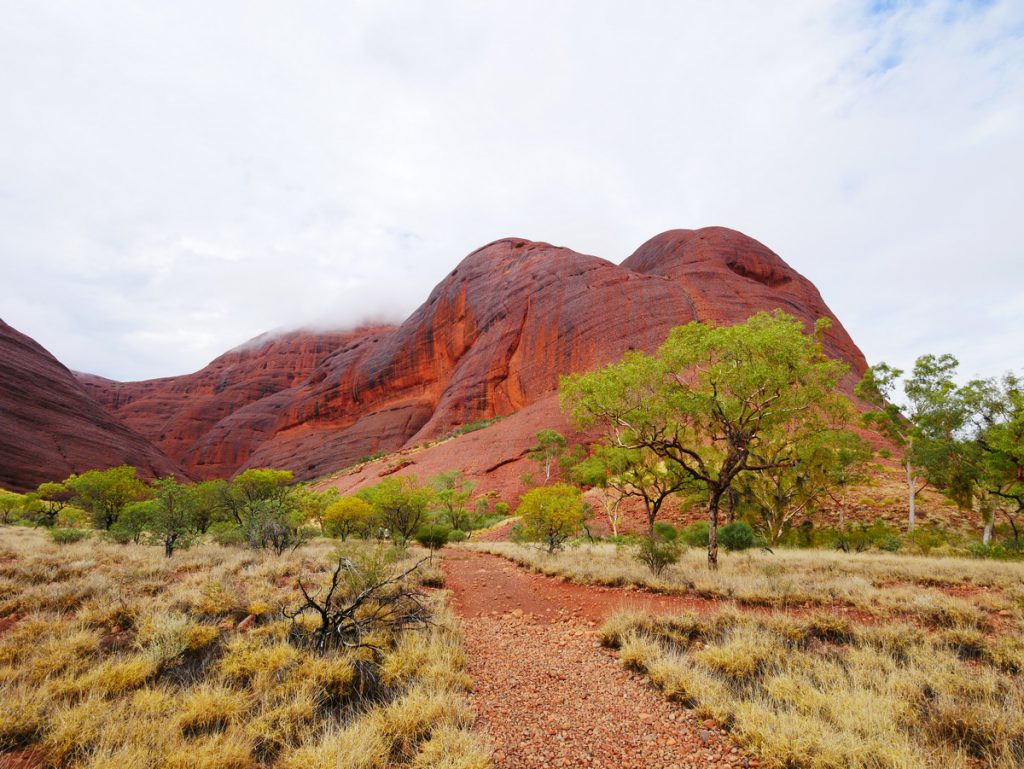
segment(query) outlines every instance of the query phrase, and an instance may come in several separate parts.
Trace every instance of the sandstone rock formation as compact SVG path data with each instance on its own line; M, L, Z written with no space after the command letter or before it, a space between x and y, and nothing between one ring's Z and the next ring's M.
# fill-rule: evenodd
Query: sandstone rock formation
M39 344L0 320L0 488L18 491L33 489L43 481L62 480L72 473L127 463L138 467L142 475L150 477L174 473L185 477L181 468L143 437L121 423L92 398L70 372Z
M298 331L282 334L264 334L222 355L194 374L143 381L122 383L88 374L77 375L90 394L114 415L155 442L168 455L201 477L228 477L242 466L265 435L272 435L282 415L294 398L292 389L310 379L326 359L336 356L346 357L368 340L390 331L391 327L369 327L351 331Z
M761 310L780 308L810 324L823 315L834 321L826 336L827 351L851 364L850 386L866 365L863 356L812 285L762 244L732 229L712 228L667 231L644 244L620 265L558 247L514 238L498 240L471 253L433 290L426 302L399 326L330 333L298 333L251 343L218 359L194 375L123 384L83 375L90 392L113 413L199 477L223 476L253 465L284 467L307 479L335 470L375 451L414 446L474 420L525 410L557 420L553 396L561 373L585 370L617 359L628 349L654 350L673 326L696 320L734 324ZM526 425L523 418L508 420L524 437L547 424ZM504 444L493 427L488 457Z

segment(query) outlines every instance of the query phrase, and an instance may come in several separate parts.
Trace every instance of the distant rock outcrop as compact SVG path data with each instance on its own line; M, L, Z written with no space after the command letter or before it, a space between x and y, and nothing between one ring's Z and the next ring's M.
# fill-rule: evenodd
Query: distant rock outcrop
M91 398L72 373L36 342L0 320L0 488L21 491L32 489L45 481L62 480L73 473L127 463L136 466L144 476L151 477L173 473L186 477L181 468L143 437L127 427Z
M113 413L199 477L225 476L249 466L287 467L306 479L337 469L373 452L417 445L474 420L509 414L549 400L563 373L585 370L616 360L628 349L654 350L674 326L697 320L728 324L743 321L757 311L779 308L811 324L823 315L834 320L825 337L826 352L851 364L848 387L865 368L864 357L812 285L763 244L726 227L667 231L644 244L620 265L551 245L512 238L498 240L471 253L433 290L426 302L399 326L326 333L299 332L252 343L220 357L197 374L124 384L80 374L89 391ZM516 432L528 436L532 427L517 419ZM528 412L555 416L550 405Z

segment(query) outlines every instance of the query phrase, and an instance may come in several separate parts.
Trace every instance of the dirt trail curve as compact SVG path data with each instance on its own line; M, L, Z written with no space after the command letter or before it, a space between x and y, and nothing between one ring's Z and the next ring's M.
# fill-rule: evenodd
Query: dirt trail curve
M667 702L637 675L625 670L610 651L601 648L594 632L604 617L620 608L646 608L656 611L682 610L691 606L686 599L640 593L632 590L576 585L528 572L500 557L460 550L447 550L443 562L447 586L453 593L455 610L462 619L474 689L473 699L480 725L493 742L496 767L512 769L546 769L556 767L635 769L758 767L758 760L744 756L722 732L678 705Z

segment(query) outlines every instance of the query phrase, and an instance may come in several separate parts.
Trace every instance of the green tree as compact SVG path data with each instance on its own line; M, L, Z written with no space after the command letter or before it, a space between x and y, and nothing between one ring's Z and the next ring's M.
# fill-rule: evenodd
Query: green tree
M856 387L856 395L873 408L862 415L864 424L889 438L902 451L908 498L908 531L912 532L916 524L916 497L928 483L917 485L915 440L919 432L918 422L923 404L920 399L923 393L920 380L915 387L909 382L903 383L903 403L898 403L900 380L905 372L883 362L870 367ZM948 365L950 356L943 356L944 365Z
M778 436L803 432L807 425L843 404L836 386L848 367L823 355L819 336L829 321L819 319L814 336L804 334L801 322L780 312L771 315L761 312L740 325L721 327L694 322L674 329L655 356L632 351L621 362L596 372L562 378L562 400L582 427L597 425L605 429L605 444L631 450L646 449L687 476L706 495L709 525L708 564L714 570L718 561L717 528L721 501L742 473L764 472L779 464L793 464L798 460L795 448L768 459L760 453L766 443L783 444Z
M130 540L136 544L140 542L144 532L150 528L153 512L153 500L146 500L127 504L122 510L117 520L111 527L110 531L120 543Z
M50 527L55 524L61 511L69 504L75 493L62 483L52 482L46 482L39 485L35 494L40 503L39 512L33 519L35 524Z
M928 480L962 509L974 511L983 523L982 542L987 545L992 538L997 510L1003 510L1019 542L1016 518L1024 507L1024 397L1020 392L1018 379L1011 374L999 379L975 380L958 387L954 381L957 365L956 359L947 355L939 357L928 355L918 359L908 388L922 405L919 421L918 454Z
M233 521L237 525L237 521L226 501L229 495L229 483L223 479L213 479L194 484L193 488L196 500L194 516L195 529L201 534L205 534L213 523L225 521Z
M193 487L176 481L173 477L168 476L153 483L154 492L148 528L155 539L163 545L166 558L171 556L176 548L188 548L197 534L196 515L199 500Z
M621 504L623 496L612 484L612 469L600 450L607 447L596 447L594 453L571 467L569 473L573 482L584 487L589 487L598 490L601 511L605 518L613 537L618 537L623 515Z
M284 509L293 507L291 484L294 478L292 471L265 468L253 468L243 471L228 484L220 488L222 495L220 504L224 511L240 525L244 527L257 511L264 512L269 509Z
M616 504L624 499L636 499L642 504L645 512L648 538L653 538L656 519L665 503L671 496L694 486L692 479L678 464L659 456L647 447L625 448L613 444L596 446L590 458L582 466L577 464L574 474L578 482L586 479L586 474L603 482L604 487L613 491L617 497ZM613 534L617 534L617 525L613 530Z
M958 365L956 358L948 354L937 356L928 354L918 357L911 375L904 384L904 392L912 405L914 422L910 452L928 483L936 487L960 508L977 512L984 522L983 541L987 544L990 538L994 509L993 501L985 486L981 470L980 457L976 443L969 439L970 409L963 390L959 388L954 379Z
M139 479L135 468L127 465L103 470L94 470L78 475L73 475L65 481L65 485L74 493L74 502L88 514L96 528L109 529L118 518L125 506L131 502L143 500L149 496L149 491L145 484Z
M742 504L750 510L769 544L777 544L789 530L793 520L813 513L830 492L854 473L856 464L865 462L871 457L870 448L855 434L846 430L826 428L817 433L805 433L797 445L789 445L790 436L780 434L781 443L763 442L758 458L771 467L761 472L743 474L737 482ZM795 456L795 462L777 462L783 456Z
M1024 511L1024 396L1019 379L1014 374L1007 374L1003 378L972 381L964 388L964 396L971 415L971 436L979 447L982 481L997 500L1013 532L1015 543L1020 544L1019 517Z
M552 471L559 461L565 455L567 443L565 437L557 431L545 429L536 433L536 444L528 454L529 458L538 464L539 468L544 474L545 484L550 483Z
M467 504L475 487L475 482L464 478L463 474L456 470L441 473L433 477L429 481L434 491L433 500L435 510L451 529L464 530L470 527L470 515Z
M366 535L370 530L374 521L374 510L370 503L356 496L344 496L329 504L323 515L323 530L328 536L335 537L345 540L352 535Z
M0 523L5 524L10 524L14 519L14 514L22 508L23 498L21 495L0 491Z
M303 522L316 521L320 527L324 528L324 515L328 507L340 498L340 492L333 487L320 491L305 486L295 489L296 503L300 511Z
M375 488L371 503L382 524L388 529L392 538L400 542L406 542L425 521L428 507L432 498L432 489L420 485L416 476L388 476Z
M560 483L547 486L535 488L523 493L516 512L521 518L522 533L528 539L544 543L549 553L561 548L568 539L578 533L586 520L587 508L577 487Z

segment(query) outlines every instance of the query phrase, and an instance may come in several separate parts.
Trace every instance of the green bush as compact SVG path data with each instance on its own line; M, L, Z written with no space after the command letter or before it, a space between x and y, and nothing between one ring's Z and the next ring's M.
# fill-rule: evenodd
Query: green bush
M902 548L902 541L899 536L891 535L880 538L877 544L880 550L896 553Z
M678 533L675 527L666 522L656 522L654 525L654 532L656 536L665 541L670 542L676 542L678 535Z
M509 515L510 509L509 504L503 501L499 501L494 504L493 510L494 514L500 516L505 517Z
M108 531L103 534L104 538L117 544L126 545L135 541L135 535L131 530L119 521L114 523Z
M208 533L215 543L224 546L244 545L247 541L244 530L236 524L230 522L220 521L209 526Z
M706 521L699 521L685 527L680 533L681 538L685 544L695 547L705 547L708 545L709 531L709 523Z
M1004 545L1000 543L991 543L986 545L979 541L974 541L968 544L967 549L971 556L981 558L989 558L1002 560L1017 556L1017 552L1012 552Z
M447 541L451 543L463 541L467 539L468 535L463 531L459 529L452 529L448 534Z
M436 550L441 548L448 542L448 538L452 530L445 526L437 524L431 524L420 528L414 533L413 538L418 544L431 550Z
M737 521L721 528L718 533L718 538L719 542L726 550L733 551L747 550L754 545L754 532L750 525L744 522Z
M78 542L90 536L90 531L85 529L67 528L55 528L50 530L50 535L53 541L59 544L70 544Z
M638 544L635 556L640 562L645 564L656 575L660 575L666 567L675 563L679 560L682 550L681 546L675 541L671 541L660 537L656 534L653 538L644 537Z

